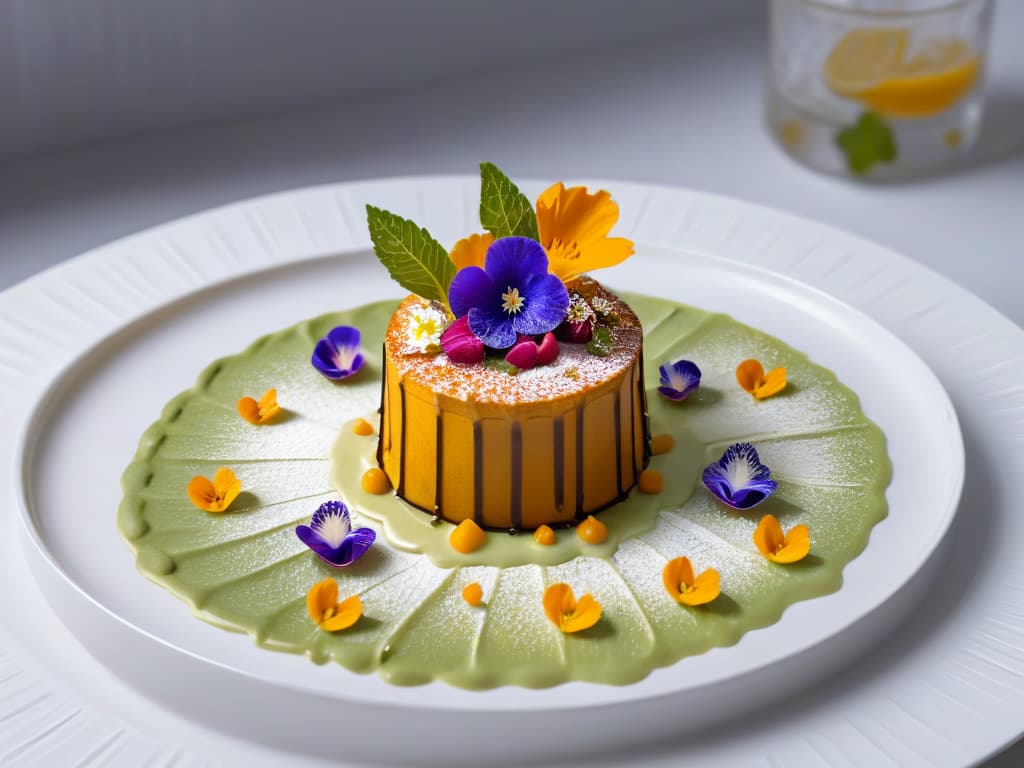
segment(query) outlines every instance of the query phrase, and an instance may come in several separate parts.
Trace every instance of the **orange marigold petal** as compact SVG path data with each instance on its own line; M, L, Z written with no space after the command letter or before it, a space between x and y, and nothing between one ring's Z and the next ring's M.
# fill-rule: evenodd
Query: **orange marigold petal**
M536 208L540 240L548 255L550 272L569 284L586 271L618 264L633 253L633 243L625 238L606 238L619 217L619 208L607 191L601 190L591 195L583 186L567 188L560 182L546 189L538 198Z
M260 410L259 405L252 397L243 397L237 401L237 408L238 412L243 419L251 424L258 425L260 422Z
M262 424L270 422L280 413L281 409L276 399L277 395L276 388L271 388L266 391L259 401L258 406L259 422Z
M805 525L796 525L785 536L784 544L769 559L782 564L794 563L806 557L810 550L809 528Z
M774 369L765 375L763 383L754 390L753 394L758 399L763 399L774 395L783 390L786 386L786 369L782 367Z
M744 390L753 394L757 388L763 384L764 380L764 370L762 365L757 359L748 359L743 361L737 366L735 374L738 383Z
M483 268L485 263L485 258L487 250L494 241L493 235L488 233L473 234L458 241L452 249L449 255L450 260L454 263L458 270L468 266L477 266Z
M753 534L753 540L759 551L765 556L771 559L779 548L783 545L785 541L781 527L777 519L772 515L768 514L763 516Z
M216 500L216 492L212 483L208 478L201 476L196 476L191 479L187 488L187 494L194 505L203 510L209 511L210 505Z
M213 485L217 498L212 506L216 507L210 511L223 511L229 508L241 492L241 482L230 468L222 467L217 470L213 479Z
M564 583L557 583L549 586L545 591L543 597L543 604L546 616L557 626L561 627L563 614L572 612L576 607L576 601L570 586Z
M329 577L324 580L313 585L307 593L306 599L307 611L311 619L318 625L323 621L324 615L328 609L334 607L337 601L338 589L337 581Z
M591 627L599 620L602 614L602 605L588 593L580 597L574 610L568 616L564 616L560 624L560 628L563 633L575 633Z
M318 625L323 631L333 632L347 629L356 623L362 615L363 609L361 601L358 595L353 595L335 606L335 614Z
M693 572L692 565L687 557L676 557L667 562L662 574L663 584L667 592L677 601L681 601L685 587L692 585L693 581Z
M690 606L696 606L706 604L717 598L720 593L720 575L715 569L706 569L692 581L692 589L682 595L681 602Z

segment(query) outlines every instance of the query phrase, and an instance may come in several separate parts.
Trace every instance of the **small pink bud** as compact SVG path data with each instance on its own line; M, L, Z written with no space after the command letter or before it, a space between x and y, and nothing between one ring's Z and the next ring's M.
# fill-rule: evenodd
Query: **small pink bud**
M559 348L557 340L552 332L548 332L544 336L539 346L537 356L536 365L546 365L554 361L557 357L559 352Z
M538 360L538 345L531 339L527 338L517 342L505 356L505 361L519 369L525 370L534 367Z
M441 335L441 347L448 358L453 362L467 364L477 364L483 360L485 351L483 342L473 334L468 323L468 316L463 316L452 323Z
M565 342L582 344L590 341L593 335L594 323L592 319L587 319L577 322L565 320L555 330L555 334L558 339Z

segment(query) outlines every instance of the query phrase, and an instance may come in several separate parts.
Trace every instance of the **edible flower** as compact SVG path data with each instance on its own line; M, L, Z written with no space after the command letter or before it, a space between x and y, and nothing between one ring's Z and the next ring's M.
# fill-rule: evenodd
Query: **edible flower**
M250 397L242 397L237 404L237 409L242 418L254 425L263 425L273 420L281 411L276 399L276 389L272 388L266 391L258 402Z
M602 608L590 593L582 595L577 602L570 585L563 583L555 583L546 589L543 598L543 604L546 616L564 633L574 633L592 627L601 618Z
M583 186L566 188L561 181L540 194L536 206L538 228L541 244L547 252L550 265L550 272L569 285L585 272L614 265L623 261L633 253L633 243L628 239L606 237L619 218L619 209L609 192L602 190L592 195Z
M198 476L192 478L187 488L187 492L190 499L195 506L207 512L218 513L226 511L238 496L241 490L241 482L230 468L221 467L216 472L212 481L206 477Z
M427 306L413 310L410 314L407 339L409 345L421 352L429 354L435 354L441 351L440 338L448 324L444 312L435 306Z
M479 363L483 360L485 353L484 343L470 330L468 316L463 316L452 323L441 335L440 342L442 349L447 357L453 362L467 364L474 364Z
M658 392L664 397L675 402L683 401L700 386L701 372L697 365L687 360L679 360L674 362L669 362L659 367L660 377Z
M776 368L766 374L761 363L755 359L748 359L741 362L736 369L736 378L740 386L759 400L772 396L785 388L786 384L786 370L783 366Z
M321 505L313 515L310 525L299 524L295 529L296 535L305 544L323 561L335 567L346 567L362 557L374 542L376 535L372 529L368 528L351 529L351 521L347 506L342 501L332 500Z
M559 350L557 340L552 332L547 332L539 345L530 336L522 336L505 356L505 361L519 369L524 370L549 364L558 356Z
M359 371L365 361L360 351L360 333L358 329L348 326L339 326L334 328L323 338L317 342L311 360L314 367L329 380L340 380L348 377Z
M782 564L787 564L799 561L806 557L810 549L810 542L808 526L802 524L795 526L788 532L784 533L778 520L772 515L768 514L762 517L753 535L754 542L760 552L771 561Z
M561 322L569 302L567 290L558 278L548 273L548 258L543 249L536 241L522 237L507 237L496 240L488 249L484 268L469 266L458 271L449 288L449 303L457 319L467 315L470 331L487 346L506 350L515 343L519 335L540 335L552 330Z
M747 510L757 505L775 491L777 484L770 476L770 469L761 463L756 450L750 443L738 443L730 446L724 453L721 459L705 468L702 477L703 483L711 493L728 506L738 510Z
M555 332L558 339L566 342L584 344L590 341L593 336L595 323L597 318L594 310L582 295L573 292L563 322L557 327Z
M720 593L720 577L717 571L709 568L695 577L692 565L688 558L684 556L675 558L669 561L663 570L663 583L667 591L676 601L689 606L696 606L708 603L717 598Z
M487 250L494 241L494 237L490 232L471 235L456 242L449 255L450 259L458 270L470 266L484 267Z
M358 595L354 595L338 603L338 583L332 578L328 578L316 584L308 591L306 601L308 614L321 630L332 632L347 629L356 623L362 615L362 604Z

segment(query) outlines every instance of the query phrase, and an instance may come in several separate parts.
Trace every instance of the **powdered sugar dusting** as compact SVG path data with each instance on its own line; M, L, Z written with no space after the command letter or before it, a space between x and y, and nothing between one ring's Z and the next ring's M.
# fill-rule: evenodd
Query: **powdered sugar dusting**
M637 362L642 346L642 332L640 322L628 305L613 294L600 287L598 295L609 301L619 321L612 329L612 348L609 355L602 357L590 354L584 344L559 343L559 356L550 364L522 371L515 375L480 364L468 365L452 362L442 354L425 355L407 343L412 316L426 305L426 301L416 296L409 296L400 306L391 319L385 339L387 354L395 363L401 375L412 379L437 393L462 400L510 405L551 400L571 396L600 385L618 376Z

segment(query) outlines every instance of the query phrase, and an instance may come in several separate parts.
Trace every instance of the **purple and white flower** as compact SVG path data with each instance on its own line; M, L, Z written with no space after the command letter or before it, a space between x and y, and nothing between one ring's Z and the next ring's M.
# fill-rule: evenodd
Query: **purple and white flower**
M348 326L339 326L332 329L326 336L317 342L311 360L313 366L328 379L339 380L349 377L359 371L365 361L360 351L360 333L358 329Z
M520 335L540 335L551 331L561 323L569 303L568 292L559 278L548 272L548 257L542 246L531 238L507 237L496 240L487 250L484 269L477 266L465 267L457 272L449 288L450 307L457 318L468 317L469 330L487 346L497 349L507 349L515 343Z
M761 463L757 452L750 443L738 443L730 446L719 461L713 463L704 469L702 479L704 486L716 497L730 507L739 510L747 510L759 504L776 490L777 484L770 476L770 469Z
M659 393L670 400L678 402L683 400L699 387L701 379L701 372L697 365L687 360L680 360L673 362L668 362L660 367L660 385L658 389Z
M360 558L368 550L375 540L376 534L371 528L351 529L351 521L347 506L341 501L332 500L321 505L313 515L310 525L300 525L295 528L298 538L326 563L336 567L348 566Z

